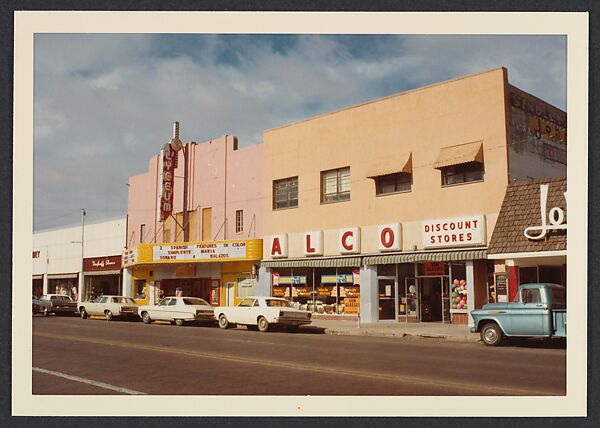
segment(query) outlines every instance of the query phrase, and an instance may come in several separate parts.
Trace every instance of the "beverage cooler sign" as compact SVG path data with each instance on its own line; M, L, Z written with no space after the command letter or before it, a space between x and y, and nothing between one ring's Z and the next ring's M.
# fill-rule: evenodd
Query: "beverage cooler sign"
M452 247L470 245L478 245L485 244L485 223L483 215L474 215L476 216L460 217L423 221L421 225L422 233L423 248Z
M179 245L157 245L152 248L153 261L174 260L195 260L218 259L237 259L246 257L246 242L222 242L220 243L199 244Z

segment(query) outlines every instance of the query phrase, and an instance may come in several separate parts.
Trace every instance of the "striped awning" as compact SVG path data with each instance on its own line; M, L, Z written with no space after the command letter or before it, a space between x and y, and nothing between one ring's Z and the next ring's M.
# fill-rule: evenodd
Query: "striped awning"
M412 153L408 152L383 159L375 163L376 167L367 174L367 178L371 178L373 179L381 176L398 173L412 173Z
M48 274L47 276L49 280L62 279L76 279L78 278L78 274L77 273L73 273L71 274Z
M471 162L476 162L483 163L483 141L478 141L470 143L464 144L441 148L437 159L433 166L438 169L454 165L463 164Z
M106 271L88 271L84 272L84 276L94 276L113 275L118 275L120 274L120 270L108 270Z
M486 259L487 253L485 249L477 249L475 250L441 251L431 251L407 253L369 256L363 257L363 264L367 265L409 263L427 261L439 262L458 261Z
M271 267L284 268L288 267L292 268L307 267L360 267L361 263L361 257L345 257L343 258L327 258L315 259L311 258L296 260L286 260L266 261L262 261L261 265L269 268Z

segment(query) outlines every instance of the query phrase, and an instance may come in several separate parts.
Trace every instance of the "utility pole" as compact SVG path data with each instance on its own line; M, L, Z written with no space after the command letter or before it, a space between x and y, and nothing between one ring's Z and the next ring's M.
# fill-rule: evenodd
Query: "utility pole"
M81 278L80 285L77 298L78 302L82 302L82 295L84 291L85 287L84 280L84 234L85 218L86 212L83 207L81 210Z

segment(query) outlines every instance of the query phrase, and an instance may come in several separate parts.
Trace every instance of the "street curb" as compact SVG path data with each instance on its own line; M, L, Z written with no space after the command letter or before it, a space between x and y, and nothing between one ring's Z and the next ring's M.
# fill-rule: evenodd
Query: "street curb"
M404 332L381 332L364 330L360 331L339 330L328 328L324 328L324 334L343 336L360 336L383 337L392 337L403 338L408 337L412 338L435 339L456 342L475 343L479 341L479 339L463 337L455 337L443 335L427 334L411 334Z

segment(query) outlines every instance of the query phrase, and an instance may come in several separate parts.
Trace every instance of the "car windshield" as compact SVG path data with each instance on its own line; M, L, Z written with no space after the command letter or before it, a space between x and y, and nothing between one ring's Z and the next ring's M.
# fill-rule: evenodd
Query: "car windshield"
M293 307L293 303L287 300L271 299L266 299L266 305L272 307Z
M194 305L209 306L209 305L204 299L198 298L184 298L183 300L185 305Z

